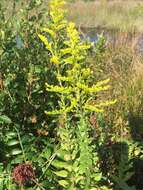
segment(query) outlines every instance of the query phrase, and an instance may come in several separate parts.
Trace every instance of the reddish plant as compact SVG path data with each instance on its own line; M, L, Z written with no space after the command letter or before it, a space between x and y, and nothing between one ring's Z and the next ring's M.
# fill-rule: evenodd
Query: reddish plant
M34 180L35 176L34 170L31 164L27 164L23 163L24 164L20 164L13 169L12 176L15 182L20 185L26 185L26 184L31 182L33 178Z

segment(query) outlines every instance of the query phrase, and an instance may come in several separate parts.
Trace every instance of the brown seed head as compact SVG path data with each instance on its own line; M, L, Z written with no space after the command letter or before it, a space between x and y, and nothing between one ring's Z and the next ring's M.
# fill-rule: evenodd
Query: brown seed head
M20 185L24 185L31 182L33 178L34 179L35 178L35 174L33 168L31 164L27 164L23 163L24 164L20 164L13 169L12 176L15 182Z

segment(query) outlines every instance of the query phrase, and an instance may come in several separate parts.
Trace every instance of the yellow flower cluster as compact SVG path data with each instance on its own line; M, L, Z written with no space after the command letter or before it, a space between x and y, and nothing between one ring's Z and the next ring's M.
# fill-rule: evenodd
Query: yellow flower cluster
M52 92L58 93L61 99L60 110L54 110L50 112L45 112L48 114L61 114L71 112L75 112L79 109L85 110L85 112L103 112L105 106L113 105L117 101L110 101L100 102L95 105L91 105L89 102L94 99L99 92L107 90L110 88L109 79L104 80L97 83L93 85L89 85L89 81L93 73L90 68L86 67L86 60L88 49L91 48L91 44L87 44L81 41L79 32L76 29L75 24L71 22L67 24L65 20L65 11L61 8L66 2L59 0L53 0L50 4L51 12L50 10L51 21L48 28L41 29L42 31L47 33L50 35L50 39L49 39L43 35L39 34L38 35L42 42L43 42L50 53L50 62L57 66L57 70L56 77L59 83L59 84L54 86L52 85L46 84L46 90ZM63 30L64 35L63 46L59 43L59 30ZM61 71L64 70L64 73Z

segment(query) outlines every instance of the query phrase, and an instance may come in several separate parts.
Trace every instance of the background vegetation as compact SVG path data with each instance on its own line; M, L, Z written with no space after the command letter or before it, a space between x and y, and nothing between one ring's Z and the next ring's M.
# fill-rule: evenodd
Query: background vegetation
M127 42L128 36L142 31L141 25L142 15L142 3L139 1L128 1L124 2L124 7L122 1L109 2L105 1L85 2L80 1L72 3L66 5L69 11L65 13L63 8L62 1L55 0L51 1L50 13L49 10L49 5L39 0L25 1L12 0L7 8L6 1L0 1L0 156L0 190L33 189L37 190L41 189L94 190L142 190L143 180L143 146L142 142L143 134L142 124L143 122L143 74L143 59L136 46L137 42L136 38ZM125 33L119 33L115 44L109 43L103 35L98 36L98 41L91 44L87 38L80 39L74 24L68 24L66 18L76 22L76 24L83 33L82 27L94 27L98 26L109 29L115 29ZM108 105L103 113L102 108ZM109 106L109 104L113 104L117 98L117 103ZM108 89L110 84L112 88ZM110 83L107 79L110 78Z
M139 0L133 1L135 0L130 0L122 1L124 0L112 1L108 0L92 1L88 1L79 0L73 2L75 3L71 3L69 7L69 18L73 20L73 21L77 23L77 25L85 27L97 27L106 28L107 30L111 29L115 29L121 31L125 31L132 32L135 30L139 32L142 32L142 25L141 25L143 17L142 18L143 12L143 2Z

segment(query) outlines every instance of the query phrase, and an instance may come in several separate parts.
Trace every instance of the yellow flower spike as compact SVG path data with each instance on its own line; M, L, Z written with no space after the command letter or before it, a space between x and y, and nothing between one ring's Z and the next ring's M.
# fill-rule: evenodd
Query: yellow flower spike
M106 84L110 82L110 79L109 78L98 82L97 82L95 86L101 86Z
M59 50L61 51L62 55L70 54L71 52L71 48L67 48Z
M46 90L50 92L54 92L60 95L64 99L60 102L66 101L64 103L64 107L62 107L62 103L59 104L60 109L52 111L47 113L51 115L58 114L62 114L66 113L75 112L78 106L78 101L82 99L82 102L80 102L80 107L91 112L104 112L104 107L112 105L116 103L116 100L102 102L95 105L90 105L89 101L94 93L98 99L100 91L108 90L111 86L109 85L110 79L100 81L93 85L90 85L89 81L93 73L90 68L86 68L84 64L85 64L84 60L85 60L87 53L88 49L91 48L92 44L86 44L80 40L80 33L76 29L75 23L70 22L68 25L65 19L65 11L61 8L65 5L65 1L59 0L51 0L50 7L50 14L52 22L49 23L49 28L43 28L42 31L48 33L49 40L44 36L40 34L38 35L41 40L45 44L47 48L51 53L50 62L56 65L62 63L62 67L65 68L65 76L62 75L62 72L59 67L56 67L60 70L56 73L56 78L60 81L60 85L52 85L46 84ZM58 35L57 35L62 28L66 32L66 36L64 37L62 49L58 44ZM62 87L61 84L65 84ZM82 96L83 98L79 98Z
M114 105L117 101L118 100L115 100L111 101L107 101L103 102L93 105L91 105L87 103L83 106L83 108L88 110L92 112L97 112L101 113L105 111L104 110L103 107L107 107L111 105Z
M51 111L45 111L45 114L48 115L59 115L63 113L65 111L63 110L55 110Z
M53 19L53 20L57 25L59 21L60 22L64 17L64 14L61 14L57 16L56 15L54 12L51 12L50 14Z
M74 79L71 77L67 77L58 75L57 78L58 80L63 81L70 81Z
M103 86L98 86L94 85L96 86L93 85L92 87L87 89L87 92L92 93L96 93L101 91L105 91L111 88L111 87L112 86L108 85L101 87Z
M71 87L67 87L55 86L57 85L53 86L55 85L49 85L47 82L46 85L46 90L50 92L55 92L63 94L69 94L75 90Z
M45 36L44 36L40 34L38 34L38 36L41 40L46 46L47 49L52 53L53 53L52 48L51 42L50 44L48 40Z
M55 1L51 0L50 3L50 5L51 9L63 7L66 3L64 0L53 0Z
M85 50L89 49L90 47L91 49L91 45L80 45L79 48Z
M70 22L67 28L67 35L74 44L78 43L80 39L79 33L75 28L75 24L71 22Z
M96 93L102 91L108 90L108 89L112 86L108 85L102 87L102 86L97 87L96 85L91 87L88 87L87 85L79 83L77 83L77 87L81 89L86 93L90 94L91 93Z
M56 27L56 31L60 31L62 29L66 27L66 22L61 24L60 24Z
M51 0L50 5L50 15L54 23L58 24L62 24L59 22L62 22L63 24L65 15L65 10L62 9L65 4L65 1L57 0L53 0L55 1Z
M50 36L54 39L56 38L56 33L52 30L48 28L44 28L40 30L42 30L42 31L47 33L51 35Z
M57 56L53 56L50 60L50 62L58 65L60 62L59 63L59 58Z
M101 109L91 105L85 104L83 107L84 109L89 111L92 112L103 113L104 111L104 109Z
M118 100L114 100L112 101L108 101L102 102L94 106L99 107L106 107L112 105L114 105L117 101Z

